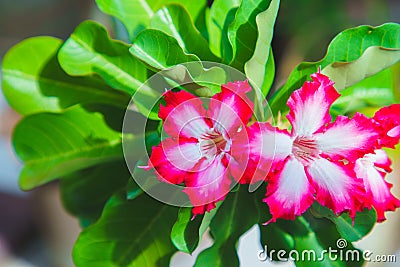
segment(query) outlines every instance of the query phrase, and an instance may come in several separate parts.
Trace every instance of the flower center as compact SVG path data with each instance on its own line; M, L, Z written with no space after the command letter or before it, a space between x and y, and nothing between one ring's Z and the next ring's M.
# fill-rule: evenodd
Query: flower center
M304 166L307 166L311 164L315 159L319 158L320 151L319 150L317 146L317 144L315 140L309 137L305 137L297 136L293 143L292 152L296 159L300 161Z
M229 141L227 141L223 135L217 132L213 129L212 129L199 138L199 145L202 156L206 157L207 158L211 158L222 152L224 152L229 149Z

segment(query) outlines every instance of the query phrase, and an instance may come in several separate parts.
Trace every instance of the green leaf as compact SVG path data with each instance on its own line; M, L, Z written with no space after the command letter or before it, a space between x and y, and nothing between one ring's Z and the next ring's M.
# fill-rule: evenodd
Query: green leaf
M20 185L22 189L28 190L78 170L83 169L101 163L109 162L123 158L121 133L111 128L104 120L108 119L98 112L87 110L78 106L60 114L46 113L34 114L23 119L16 127L13 136L13 142L16 153L25 165L20 175ZM124 137L133 146L141 144L143 141L140 135L136 136L128 134ZM123 110L112 109L112 116L118 114L123 114ZM144 151L131 151L132 156L136 154L144 153ZM123 119L119 116L118 122Z
M290 235L293 239L294 248L290 250L290 254L286 253L282 256L285 258L294 257L296 266L310 266L310 261L316 267L327 267L362 266L362 253L354 248L351 243L347 243L347 245L340 250L337 245L338 240L342 238L335 228L334 224L325 218L317 219L307 213L303 216L298 217L293 221L278 220L276 224L286 235ZM359 253L360 259L358 260L350 258L352 254L348 251L358 251L355 253ZM344 257L340 258L341 253L344 255L349 255L349 260L347 261ZM270 246L267 256L274 248ZM329 249L332 249L332 254L328 253ZM278 251L275 251L275 255L277 255Z
M216 208L208 212L203 215L197 215L193 220L192 208L181 208L178 214L178 218L172 229L171 234L171 239L173 243L177 249L186 253L191 254L197 247L202 237L209 226L212 219L217 212L220 205L220 203L218 203Z
M277 251L282 250L286 251L288 254L294 247L294 238L289 234L277 226L277 223L273 223L266 225L259 225L260 231L260 242L264 250L267 247L266 251L270 251L273 250ZM272 260L278 260L276 253L272 255Z
M259 0L253 1L242 1L236 13L235 18L231 25L229 26L228 35L229 40L231 44L232 50L232 57L230 61L230 65L231 65L239 70L243 70L245 62L247 62L252 56L254 52L256 45L258 32L257 31L256 16L260 13L266 10L270 6L271 1ZM275 7L272 9L273 10L277 7ZM273 15L274 11L272 11Z
M146 194L142 194L134 201L114 201L107 205L99 221L86 229L81 233L75 245L73 252L73 256L74 262L77 267L84 266L93 266L104 267L113 266L117 267L140 266L168 266L169 260L171 256L176 250L170 239L170 232L178 211L177 208L161 203L153 199Z
M262 200L257 198L255 194L249 193L245 187L242 187L236 192L229 194L221 205L217 213L212 220L210 226L210 232L214 240L214 244L209 248L201 252L197 258L195 266L213 266L217 267L224 266L239 266L239 262L236 250L236 244L241 235L251 228L251 227L259 222L260 218L260 212L256 203Z
M78 26L59 51L58 58L61 66L69 75L76 76L84 76L97 74L105 80L108 84L114 88L131 94L135 93L147 78L147 71L143 64L132 56L129 52L129 46L123 42L111 40L105 28L97 22L91 21L85 21ZM141 93L146 93L152 96L152 92L141 90Z
M175 4L169 4L156 12L153 17L150 23L150 27L164 32L174 37L185 52L197 55L200 59L210 61L220 61L210 50L207 42L195 27L188 13L182 6Z
M206 19L209 13L209 8L206 6L204 6L196 20L194 20L195 26L201 34L206 40L208 43L209 39L209 36Z
M47 111L56 112L60 112L69 107L77 104L98 103L103 103L121 107L125 107L129 100L129 96L121 92L113 90L96 77L70 77L62 70L57 60L56 55L63 41L56 38L42 36L44 37L35 37L27 39L16 45L8 51L3 60L2 69L3 78L2 83L3 92L12 108L23 115Z
M209 10L206 14L206 24L208 29L210 48L216 55L221 56L222 52L226 54L226 48L222 49L222 33L226 26L227 28L232 21L231 15L233 18L232 13L239 7L241 0L215 0ZM222 57L224 61L228 61L228 58Z
M131 177L129 171L126 166L125 161L116 161L89 168L69 175L60 181L60 191L63 204L66 210L88 224L94 223L100 216L104 206L109 198L115 193L119 191L127 185L129 177Z
M271 99L270 103L272 111L276 114L279 110L283 111L287 110L286 102L292 92L301 87L304 82L309 78L310 74L317 72L319 66L323 69L330 64L337 62L350 62L356 60L361 57L368 48L373 46L377 46L388 49L396 49L400 48L400 25L395 23L387 23L377 27L361 26L346 30L336 36L329 45L326 56L320 61L311 63L305 62L298 65L291 73L285 85L276 92ZM372 68L372 66L363 66L364 69Z
M245 67L244 67L246 75L251 83L263 93L264 97L266 97L274 80L275 68L271 44L274 26L278 11L280 0L272 0L268 9L260 13L256 17L256 21L258 32L257 42L255 48L254 53L250 60L246 62Z
M117 18L125 25L132 40L136 37L137 34L148 27L151 19L156 11L164 5L172 3L179 4L186 8L186 9L194 21L198 18L199 14L206 4L206 0L195 1L189 0L139 0L95 0L100 9L105 13L113 16Z
M327 76L335 82L335 88L340 91L358 82L383 70L400 61L400 49L386 49L375 46L371 46L365 50L361 57L354 61L350 62L341 62L333 63L325 67L322 73Z
M201 82L210 82L210 84L214 84L226 79L226 75L222 69L215 67L205 70L202 64L197 56L192 54L186 54L175 39L161 31L152 29L148 29L141 32L137 37L129 50L134 56L142 61L151 69L157 72L163 70L157 78L157 93L151 98L142 94L141 95L135 94L133 99L137 105L141 103L143 114L154 120L159 120L158 116L153 107L158 101L165 89L188 83L191 85L190 91L197 92L202 95L209 94L210 90L201 85ZM170 85L166 84L164 88L162 86L165 81L160 81L160 78L166 78L170 79ZM188 65L184 66L178 64L192 62ZM151 86L147 82L146 87ZM198 85L197 80L200 80ZM206 77L208 80L204 81Z
M192 54L186 54L180 46L176 39L168 35L161 31L152 29L148 29L140 33L135 40L129 50L134 56L142 61L151 68L156 71L166 69L176 65L182 63L193 61L199 61L198 57Z
M312 207L311 211L314 216L319 217L324 217L335 223L337 229L341 236L347 240L352 242L357 241L361 239L371 231L377 220L376 214L374 210L365 209L361 212L358 212L355 218L354 223L348 214L344 214L337 216L329 209L322 206L317 203L315 203Z
M389 105L396 102L394 94L394 90L395 86L394 81L394 74L391 67L361 81L341 91L341 97L335 101L332 107L332 111L337 114L341 114L352 113L356 111L369 106L378 107Z
M220 85L226 81L226 74L224 69L217 67L212 67L205 69L197 56L192 54L185 53L176 40L176 39L158 30L150 29L141 32L135 40L130 50L133 55L144 62L150 68L155 71L163 70L161 75L169 79L173 87L181 85L187 85L187 90L202 96L209 96L215 93L216 89L212 85ZM157 120L158 118L155 116L150 118ZM181 63L190 63L184 65ZM160 97L162 92L159 92Z
M393 81L393 92L396 102L400 102L400 74L399 76L400 70L400 63L397 63L390 68L392 73Z
M147 185L147 183L144 187L142 184L140 188L136 182L136 178L139 177L148 177L149 174L148 171L138 167L139 166L145 166L149 163L142 160L144 159L140 159L136 164L132 174L132 179L129 180L127 188L127 192L126 197L128 200L132 200L138 197L141 193L147 189L153 185Z

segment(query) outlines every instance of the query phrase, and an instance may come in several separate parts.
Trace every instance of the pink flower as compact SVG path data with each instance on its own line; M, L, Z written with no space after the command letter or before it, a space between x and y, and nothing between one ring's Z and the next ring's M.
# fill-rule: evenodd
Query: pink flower
M384 213L386 211L393 211L400 206L400 200L393 196L390 191L392 185L386 182L384 179L387 173L391 171L390 167L391 163L385 151L381 150L376 150L374 154L366 154L364 157L357 160L355 166L355 171L358 178L363 179L366 192L366 203L369 207L373 206L377 213L377 221L381 222L386 219Z
M378 130L380 133L378 144L379 147L387 147L394 148L395 145L399 143L400 137L400 104L394 104L388 107L384 107L377 111L373 118L377 125Z
M240 176L244 169L238 163L232 155L232 145L238 132L245 127L253 113L253 105L246 95L251 89L247 81L230 83L222 86L221 92L208 99L208 111L204 107L202 99L184 91L175 92L169 91L164 94L165 106L160 105L159 116L163 121L163 129L169 136L153 149L147 168L154 168L159 179L174 184L184 184L184 191L188 196L193 206L193 215L201 214L214 208L215 202L223 200L233 185L232 176Z
M331 122L329 111L331 105L339 96L330 79L319 73L311 75L313 81L308 81L298 90L293 93L288 101L290 111L287 117L292 127L291 132L274 128L268 123L256 123L248 128L250 157L253 164L258 166L257 170L245 171L255 176L246 180L258 181L264 179L267 175L266 171L272 163L272 168L268 175L267 195L264 201L268 204L272 218L269 222L274 222L277 218L293 219L307 210L314 200L331 209L337 214L346 211L354 218L356 212L362 208L365 192L361 179L357 179L354 169L354 162L365 154L373 152L377 135L371 121L361 114L357 113L352 119L342 116L338 116L335 122ZM270 149L273 143L274 149Z

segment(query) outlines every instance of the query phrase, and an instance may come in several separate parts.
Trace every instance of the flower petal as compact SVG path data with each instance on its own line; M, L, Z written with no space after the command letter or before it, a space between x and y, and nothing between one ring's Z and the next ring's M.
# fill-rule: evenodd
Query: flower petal
M253 104L244 93L252 89L245 80L244 82L239 82L231 83L222 86L222 91L212 97L209 106L208 115L212 122L215 129L221 134L226 132L232 135L232 134L236 133L239 127L243 127L247 124L253 113Z
M203 213L215 207L215 202L223 200L230 190L230 187L232 183L228 176L228 172L224 163L224 156L221 154L210 160L206 159L202 159L188 175L185 182L186 187L183 191L188 195L191 202L194 207L192 211L194 215Z
M269 222L274 222L277 218L291 219L295 219L295 216L299 216L307 210L314 200L313 194L314 190L309 182L305 172L304 167L300 162L293 158L288 158L280 173L275 176L273 180L270 181L267 187L267 197L263 200L268 204L272 218Z
M232 155L239 159L242 165L248 165L241 183L255 183L262 180L265 180L272 166L278 166L278 163L283 161L292 153L292 144L293 142L287 131L278 129L272 126L268 123L256 123L237 134L233 140L232 145Z
M290 109L290 111L287 117L293 127L292 132L299 136L310 136L331 120L331 116L329 114L329 110L332 103L340 96L333 86L333 82L326 76L319 73L316 73L311 76L314 81L306 81L302 87L292 93L287 103Z
M380 147L387 147L394 148L395 145L399 143L400 137L400 104L393 104L393 105L386 107L381 108L380 110L376 112L374 116L374 120L378 123L378 127L380 131L380 135L379 140Z
M345 211L349 211L349 215L354 218L355 214L363 208L363 202L365 193L361 179L356 179L356 175L353 170L354 165L350 164L345 165L341 163L332 162L324 158L320 158L313 161L313 162L310 166L306 167L306 172L313 184L316 190L316 198L319 203L333 210L335 214L338 214Z
M201 155L197 141L190 139L180 138L178 143L177 139L167 138L161 142L157 147L153 147L152 153L149 160L149 167L154 168L159 179L164 182L168 182L174 184L179 184L183 182L187 172L191 170L197 163L200 159Z
M203 106L201 99L187 92L183 91L176 92L168 91L164 95L166 106L160 105L159 116L164 122L163 129L166 133L172 137L176 137L179 135L184 136L189 138L192 137L198 138L207 131L210 127L206 120L206 112Z
M252 90L252 88L249 84L247 80L245 81L240 81L230 82L224 85L222 85L223 88L227 88L231 91L235 93L244 95Z
M367 153L373 152L376 146L377 133L370 119L359 113L356 113L354 117L350 119L344 116L338 116L335 122L329 125L321 132L315 134L314 137L321 152L328 157L334 159L345 159L353 162Z
M400 200L395 197L391 194L390 189L392 185L384 180L387 173L383 171L379 171L376 167L381 164L387 164L388 159L385 152L382 150L377 150L375 154L368 154L363 158L357 160L355 166L355 170L357 177L363 179L366 192L367 205L374 207L377 213L377 221L380 222L384 221L386 219L384 213L386 211L393 211L400 206ZM390 170L390 164L389 167Z
M363 157L367 157L371 162L373 162L376 167L380 168L389 173L390 172L392 171L391 166L392 163L387 154L384 150L380 149L374 151L374 154L368 154Z

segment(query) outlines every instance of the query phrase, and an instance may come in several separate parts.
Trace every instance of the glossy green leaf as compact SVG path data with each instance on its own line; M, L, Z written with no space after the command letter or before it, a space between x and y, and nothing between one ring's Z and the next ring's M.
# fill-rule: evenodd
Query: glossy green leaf
M105 80L108 84L114 88L131 94L135 93L147 78L147 71L144 65L130 54L128 45L116 40L111 40L105 28L97 22L91 21L85 21L78 26L59 51L58 58L61 66L69 75L76 76L83 76L97 74ZM146 92L151 96L152 92ZM141 90L142 94L147 91Z
M260 231L260 241L262 248L266 251L274 250L276 251L283 250L289 253L294 247L294 238L289 234L277 226L278 223L272 223L267 225L259 225ZM274 261L279 260L275 254L270 255ZM267 255L262 255L265 256Z
M338 240L343 239L337 231L334 224L325 218L317 219L307 213L305 215L299 217L294 221L279 220L276 224L286 235L290 235L293 239L293 248L289 251L282 249L286 252L280 256L283 258L294 258L296 266L306 267L310 266L310 262L312 262L312 266L319 267L334 267L357 266L362 266L362 253L354 248L350 242L344 241L346 245L340 248L337 245ZM357 260L356 256L353 260L352 255L353 251L361 257ZM274 247L269 247L269 251L266 255L270 255L271 251ZM349 255L347 260L342 255ZM278 251L275 251L273 255L277 256ZM331 249L331 253L327 252Z
M378 107L390 105L396 102L394 94L394 90L395 86L392 67L391 67L361 81L341 91L341 97L335 101L332 107L332 112L336 114L341 114L352 113L363 108L371 106L372 107Z
M95 222L101 215L103 208L107 201L112 195L125 187L131 177L124 161L116 161L89 168L69 175L60 181L60 185L61 199L66 210L87 224Z
M199 14L206 4L206 0L193 1L191 0L119 0L96 0L97 4L102 11L117 18L125 25L132 40L135 38L138 33L148 27L151 19L154 15L154 13L164 5L174 3L182 5L188 12L194 21L198 18Z
M206 19L209 13L209 9L208 6L204 6L202 10L201 10L197 19L195 21L194 19L195 26L203 37L205 38L208 43L210 37L208 31L207 21Z
M220 61L210 50L207 42L195 27L188 13L181 5L173 4L169 4L157 11L154 15L150 23L150 27L164 32L174 37L185 52L197 55L200 59L208 61Z
M134 56L142 61L151 68L156 71L169 68L178 64L193 61L199 61L198 57L192 54L186 54L180 46L176 39L158 30L149 29L141 32L137 37L133 43L129 50Z
M161 31L153 29L148 29L140 33L129 50L133 55L147 65L151 69L157 72L163 70L162 76L158 76L157 81L158 86L156 96L148 97L144 94L138 95L136 93L133 99L137 105L141 103L143 114L154 120L159 120L158 116L153 107L158 102L161 95L165 90L165 88L169 88L188 83L192 84L191 90L195 91L199 89L204 89L204 86L195 83L195 76L205 75L204 72L209 73L207 77L217 77L217 80L225 79L225 75L221 75L221 71L217 68L210 68L210 70L204 70L202 65L197 56L192 54L186 54L175 39ZM166 84L165 87L159 88L165 81L158 80L158 78L163 77L169 78L172 81L171 85ZM190 64L190 71L180 63L195 62ZM147 82L146 86L150 86ZM205 78L201 76L200 79Z
M212 218L214 217L218 210L220 203L218 203L216 208L208 212L203 215L197 215L193 220L192 208L181 208L178 214L178 218L172 229L171 234L171 239L176 248L181 251L191 254L197 247L202 237L209 226Z
M377 27L362 26L346 30L336 36L329 45L326 56L320 61L311 63L305 62L298 65L292 72L285 85L278 90L273 96L270 103L272 111L276 114L279 110L283 111L287 111L286 102L292 92L301 87L304 82L308 79L311 74L317 71L319 66L323 69L330 64L337 62L351 62L360 58L369 47L377 46L388 49L396 49L400 48L400 25L395 23L387 23ZM364 70L373 66L363 66Z
M353 242L359 240L369 233L375 224L377 220L376 213L373 209L370 210L366 209L362 212L358 212L355 218L354 223L348 214L337 216L329 209L322 206L317 203L315 203L312 207L311 211L314 216L319 217L324 217L335 223L338 231L342 237L349 241Z
M256 16L267 9L272 1L268 0L269 1L261 0L256 0L254 1L242 1L236 13L235 18L231 25L229 26L228 35L229 40L231 44L232 50L232 57L230 61L230 65L240 70L244 70L244 65L252 56L254 52L256 46L258 31L256 21ZM275 7L271 8L272 13L273 15Z
M371 46L365 50L361 57L354 61L345 63L337 62L339 63L333 63L325 67L322 72L335 82L335 88L339 91L352 85L387 68L400 61L400 49L386 49L375 46Z
M226 81L226 71L218 67L213 67L205 69L197 56L192 54L185 53L176 40L176 39L158 30L150 29L142 32L138 35L130 49L131 53L155 71L163 70L162 75L170 79L172 86L182 85L184 84L188 87L187 90L202 96L209 96L216 92L214 87L209 85L217 84L221 84ZM190 64L180 65L178 64L191 62ZM155 117L151 119L159 119ZM209 86L212 88L205 88Z
M210 97L217 93L221 91L221 85L227 83L227 75L226 70L216 66L207 69L203 67L202 63L198 62L192 62L192 64L178 65L170 69L164 71L163 73L168 79L168 80L173 87L179 87L196 95L203 97Z
M30 38L23 41L10 49L3 59L2 70L2 88L4 94L12 108L23 115L47 111L56 112L60 112L69 107L77 104L98 103L102 103L125 107L129 100L129 96L121 92L113 90L96 77L70 77L62 70L57 60L56 55L63 41L56 38L43 36Z
M254 197L257 195L249 193L243 185L238 191L229 194L221 205L217 213L212 220L210 226L210 234L215 240L213 245L200 253L197 258L195 266L213 266L217 267L226 266L232 267L235 266L239 266L239 262L236 250L236 244L241 235L251 228L251 227L259 222L260 218L260 212L257 206L256 202L261 202L261 199Z
M99 221L81 233L75 245L73 252L74 263L78 267L94 266L103 267L113 266L117 267L156 266L168 266L169 260L171 256L176 250L170 239L170 231L175 220L178 209L159 202L153 199L146 194L141 194L138 198L133 201L114 201L107 205Z
M256 21L258 33L257 41L253 55L249 61L247 61L244 68L246 75L251 83L263 93L264 97L266 97L271 87L274 80L275 71L275 67L271 44L274 26L278 11L280 0L272 0L268 9L260 13L256 17Z
M206 13L206 23L209 33L209 37L210 49L217 55L223 58L224 63L225 62L230 60L221 55L226 54L226 48L222 48L222 32L227 28L234 18L234 14L239 6L241 1L239 0L215 0L210 8L208 13ZM231 15L233 11L233 16ZM229 17L232 16L232 18Z
M78 106L60 114L50 113L34 114L23 119L16 127L13 136L13 142L16 153L25 164L20 176L20 185L22 189L28 190L66 175L75 171L89 167L98 164L112 161L123 158L121 142L121 133L106 123L107 118L98 112L85 109ZM125 138L134 144L143 142L142 137L131 135ZM114 109L112 115L120 112ZM133 155L142 151L132 151Z

